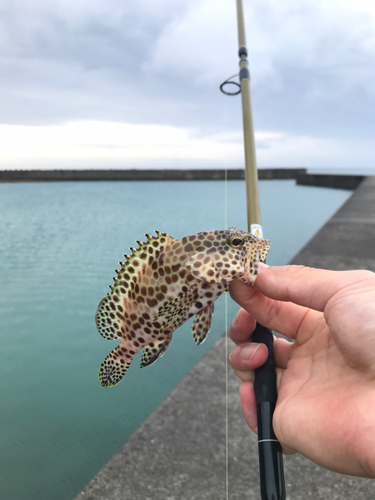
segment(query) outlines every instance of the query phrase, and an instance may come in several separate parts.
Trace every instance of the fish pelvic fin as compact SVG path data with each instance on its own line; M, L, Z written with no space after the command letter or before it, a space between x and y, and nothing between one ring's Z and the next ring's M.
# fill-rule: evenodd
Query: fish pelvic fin
M195 316L191 331L193 338L197 345L199 345L204 342L211 328L211 323L214 306L215 305L211 304L205 307L199 312Z
M152 364L157 360L159 356L162 357L170 343L172 337L172 333L162 340L158 341L153 341L152 345L147 346L145 347L142 355L140 367L142 368L148 366Z

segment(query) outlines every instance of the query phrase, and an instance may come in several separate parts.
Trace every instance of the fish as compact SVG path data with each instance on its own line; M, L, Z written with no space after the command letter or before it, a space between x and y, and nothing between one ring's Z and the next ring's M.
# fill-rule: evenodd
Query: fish
M191 331L193 338L197 345L202 344L210 330L215 300L228 289L229 283L236 278L252 286L259 271L259 263L264 261L270 247L270 241L253 235L234 226L227 229L204 231L179 239L175 239L165 233L155 231L156 236L145 234L147 242L137 241L138 248L130 248L132 255L125 255L127 261L119 263L122 268L118 270L109 294L102 299L97 308L95 318L97 329L102 337L109 340L121 339L119 345L109 353L102 363L99 370L99 381L103 387L113 386L119 383L127 371L135 355L143 348L140 367L149 366L165 353L171 341L173 332L194 315Z

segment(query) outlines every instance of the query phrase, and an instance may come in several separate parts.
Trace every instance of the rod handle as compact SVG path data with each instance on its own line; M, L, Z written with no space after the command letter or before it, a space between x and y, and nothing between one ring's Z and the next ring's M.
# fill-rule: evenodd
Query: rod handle
M262 366L255 370L255 375L254 388L256 397L257 409L258 439L258 446L261 496L262 500L285 500L286 496L283 463L282 448L274 432L272 422L277 399L277 393L275 364L273 348L273 336L272 331L257 323L256 328L252 336L252 341L259 343L263 343L267 346L269 354L267 360Z

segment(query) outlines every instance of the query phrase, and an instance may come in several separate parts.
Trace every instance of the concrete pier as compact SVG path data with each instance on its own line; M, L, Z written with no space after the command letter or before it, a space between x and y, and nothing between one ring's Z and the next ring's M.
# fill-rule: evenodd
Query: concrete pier
M188 181L203 180L207 181L218 180L244 180L246 172L242 169L185 169L181 170L175 169L138 169L72 170L67 169L55 170L0 170L0 183L19 182L41 182L94 181ZM356 175L324 175L307 173L306 169L290 168L267 168L258 170L258 176L260 180L282 179L296 179L297 184L353 190L363 181L364 177Z
M80 169L68 170L70 169L52 170L0 170L0 182L51 182L74 181L183 181L206 180L243 180L246 172L242 169L130 169L78 170ZM283 168L275 169L265 169L259 170L259 179L296 179L299 175L302 181L306 173L306 169ZM345 175L346 178L351 179L357 176ZM338 178L343 176L330 176L334 178Z
M259 487L257 445L255 437L247 427L243 419L238 393L239 381L229 367L228 396L228 470L226 464L225 338L221 338L214 347L176 388L75 499L82 500L226 500L226 478L228 474L230 500L254 500L260 498ZM294 258L291 263L338 270L364 268L375 271L375 177L365 180L343 206ZM367 500L374 498L375 481L340 475L325 470L299 455L284 458L288 500L312 499L317 500L338 500L346 499Z

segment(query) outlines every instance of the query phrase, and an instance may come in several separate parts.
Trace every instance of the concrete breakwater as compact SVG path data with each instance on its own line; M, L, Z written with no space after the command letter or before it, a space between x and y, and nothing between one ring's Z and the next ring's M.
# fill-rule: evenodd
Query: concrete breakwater
M67 170L0 170L0 182L50 182L73 181L170 181L219 180L245 180L245 175L244 169L189 169L185 170L169 169L119 169L97 170ZM305 169L287 168L258 169L258 176L259 180L274 179L295 179L297 184L324 187L354 190L362 181L364 176L354 175L332 175L310 174Z

